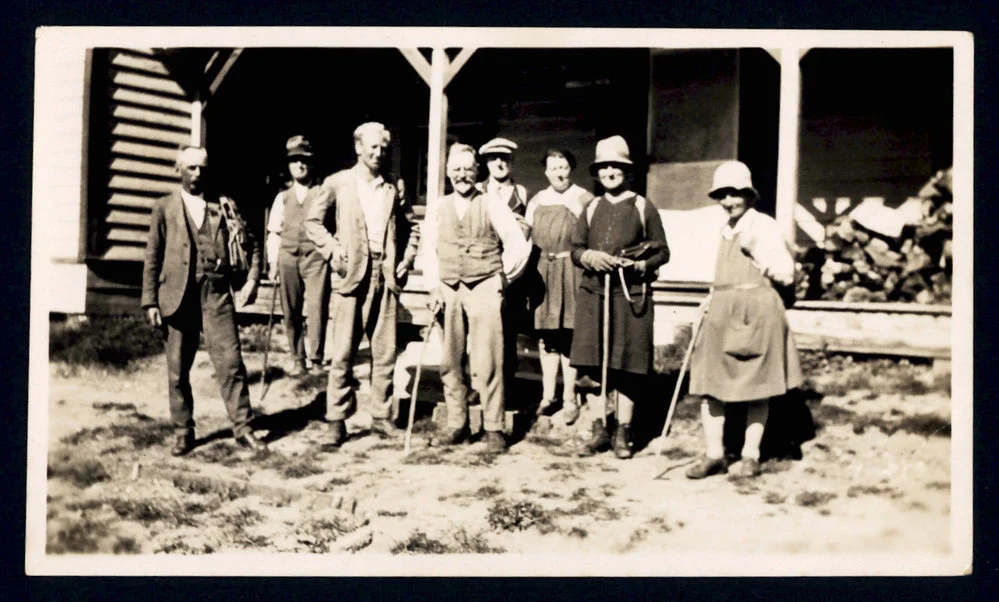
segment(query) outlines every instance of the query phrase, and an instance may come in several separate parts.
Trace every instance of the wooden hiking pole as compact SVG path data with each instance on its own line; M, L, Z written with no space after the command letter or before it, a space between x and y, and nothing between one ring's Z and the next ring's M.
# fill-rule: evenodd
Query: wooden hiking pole
M604 275L603 317L602 330L603 347L602 352L601 379L601 395L604 405L605 418L606 420L607 402L607 383L609 363L610 323L610 295L611 273L607 271Z
M662 454L664 442L668 432L674 412L682 384L692 353L697 341L698 335L706 313L707 303L710 299L709 297L692 329L691 338L685 353L674 389L667 415L662 432L658 440L657 445L656 457L658 461ZM652 479L656 479L667 470L657 465Z
M411 438L412 430L415 418L415 410L417 403L418 390L421 374L424 354L434 328L437 322L437 314L431 315L431 320L424 338L421 344L415 375L413 387L411 391L407 427L404 442L404 454L408 455L410 451Z
M268 358L272 332L274 313L276 306L277 294L280 283L280 275L274 280L270 306L269 310L267 332L265 338L265 345L263 358L262 377L262 390L260 400L262 401L268 392L270 383L268 379Z

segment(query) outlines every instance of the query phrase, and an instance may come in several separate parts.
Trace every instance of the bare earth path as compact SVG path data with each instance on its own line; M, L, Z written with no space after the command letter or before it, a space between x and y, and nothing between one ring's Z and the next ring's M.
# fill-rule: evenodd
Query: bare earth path
M256 456L233 446L207 354L199 352L192 375L199 437L206 438L191 455L178 460L169 456L164 356L152 357L138 372L106 374L90 369L69 375L64 366L51 365L47 552L53 553L96 552L196 554L233 551L399 553L472 552L622 553L672 550L776 553L875 552L949 554L950 486L949 395L938 390L919 394L877 393L869 387L842 390L810 405L818 427L816 437L802 445L803 460L770 460L758 480L733 481L723 476L689 482L682 473L702 450L695 401L682 401L662 461L654 457L654 443L628 462L606 454L584 459L573 455L578 427L564 427L559 414L541 421L504 456L486 456L482 442L445 449L428 448L429 418L420 420L411 456L402 454L402 435L387 441L368 435L369 416L362 410L348 422L351 438L337 451L323 447L327 431L317 412L326 378L320 375L297 380L278 377L262 405L259 382L250 391L271 440L269 454ZM246 353L252 381L259 380L260 355ZM815 378L825 384L847 376L834 370ZM651 479L657 466L670 468L661 479Z

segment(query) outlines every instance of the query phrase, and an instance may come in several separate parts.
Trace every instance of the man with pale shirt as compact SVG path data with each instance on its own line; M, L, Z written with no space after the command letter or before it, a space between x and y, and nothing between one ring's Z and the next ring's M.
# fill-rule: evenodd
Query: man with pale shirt
M260 265L260 249L247 230L232 201L209 186L206 149L186 146L179 152L176 164L181 178L180 189L158 199L153 206L143 272L142 305L150 322L165 331L170 413L176 436L171 453L176 456L184 455L195 446L195 438L190 371L203 333L237 444L256 450L266 449L266 445L255 437L250 424L252 417L246 373L236 326L233 287L246 279L236 296L239 305L252 303L257 294Z
M393 368L396 354L398 297L413 265L419 241L419 229L401 182L382 172L391 138L389 131L381 123L369 122L356 127L353 136L357 163L326 178L316 199L306 215L305 231L331 269L331 319L335 324L331 346L326 418L330 425L331 445L339 447L347 438L345 420L355 412L357 382L353 376L353 366L363 335L369 338L371 354L371 377L370 412L373 418L371 432L384 437L392 436L394 427L389 419Z
M463 358L468 357L472 387L478 391L483 407L483 425L488 452L501 454L508 446L503 434L505 396L504 369L504 323L501 314L506 289L524 270L532 250L513 211L499 196L483 194L475 185L479 167L474 147L458 143L450 148L446 167L453 191L428 208L424 238L426 258L424 277L430 296L429 306L434 317L443 310L443 345L440 369L446 406L447 424L432 441L436 445L455 445L469 436L468 423L469 376Z
M268 222L267 250L270 263L269 276L272 281L277 278L279 282L284 321L292 360L287 372L293 376L307 373L310 368L320 369L322 365L329 299L329 275L328 264L305 232L305 216L319 195L320 188L314 178L312 160L314 155L310 142L304 136L298 135L289 139L286 144L288 171L293 182L274 199Z

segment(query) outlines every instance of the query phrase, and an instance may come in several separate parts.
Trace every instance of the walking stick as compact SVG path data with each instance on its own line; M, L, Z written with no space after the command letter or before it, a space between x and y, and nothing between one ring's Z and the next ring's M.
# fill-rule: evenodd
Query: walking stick
M657 444L656 459L660 458L663 450L663 445L669 429L683 380L694 348L706 313L706 303L693 327L691 335L691 339L685 352L668 411L662 432L658 440ZM652 479L655 479L662 475L666 469L661 469L657 465Z
M603 417L606 421L607 405L607 385L609 358L610 330L610 295L611 275L608 271L604 276L603 318L602 333L603 342L601 374L601 398L603 399L605 416Z
M274 313L276 305L277 294L280 283L280 277L278 274L278 278L274 281L268 318L268 325L265 340L265 345L263 358L262 381L263 386L260 399L262 401L268 392L270 383L268 379L268 358L272 332Z
M437 315L436 313L431 316L431 321L421 345L415 375L413 387L411 391L407 427L404 442L404 454L408 455L410 451L410 447L412 430L415 417L415 412L417 401L418 390L422 368L424 354L429 340L437 321Z

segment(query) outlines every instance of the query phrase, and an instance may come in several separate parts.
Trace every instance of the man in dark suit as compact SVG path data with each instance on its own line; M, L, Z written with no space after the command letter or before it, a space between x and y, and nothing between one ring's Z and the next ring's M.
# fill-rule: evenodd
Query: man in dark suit
M246 368L243 362L236 324L232 285L240 276L240 268L248 269L245 283L236 297L240 304L252 303L257 293L261 257L260 248L248 233L232 202L207 186L207 151L198 147L185 147L178 153L177 165L181 179L181 189L157 200L153 208L143 274L142 304L151 323L165 330L168 371L168 390L171 418L177 434L172 454L180 457L194 447L193 399L189 376L202 331L238 444L256 450L265 449L266 445L254 436L250 423L252 415L249 399Z
M335 325L332 341L330 373L327 394L327 419L330 424L332 445L339 446L346 438L345 420L356 411L356 382L352 372L362 335L369 337L371 353L371 395L372 433L390 437L394 430L389 419L393 370L397 349L397 320L398 298L414 262L419 241L419 230L401 182L382 172L391 136L383 124L371 122L360 125L353 133L357 163L326 178L320 193L306 215L305 232L330 264L332 273L331 318Z

